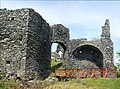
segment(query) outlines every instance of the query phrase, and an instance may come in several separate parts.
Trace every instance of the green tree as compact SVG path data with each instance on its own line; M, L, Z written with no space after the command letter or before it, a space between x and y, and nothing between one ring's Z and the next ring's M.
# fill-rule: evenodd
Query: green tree
M119 77L120 79L120 52L117 52L117 56L119 59L117 65L118 66L117 77Z
M117 52L117 56L119 59L117 65L119 69L120 72L120 52Z
M120 52L117 52L117 53L120 58Z

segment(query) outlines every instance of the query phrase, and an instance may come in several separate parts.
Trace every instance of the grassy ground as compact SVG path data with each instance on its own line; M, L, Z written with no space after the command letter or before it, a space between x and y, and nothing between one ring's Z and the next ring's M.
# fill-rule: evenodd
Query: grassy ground
M103 78L88 78L86 79L79 79L67 81L61 81L53 83L52 83L44 88L45 89L120 89L120 78L105 78L107 79ZM52 59L51 63L51 67L52 69L56 69L59 68L58 64L61 64L54 59Z
M105 78L107 79L103 78L91 78L83 79L77 78L79 79L76 79L72 80L74 79L67 81L52 81L54 82L48 81L43 81L45 82L41 81L37 80L38 81L33 81L33 83L28 83L31 85L26 85L26 83L20 87L21 86L17 83L13 81L9 81L5 82L0 81L0 89L120 89L120 78L112 78L114 79L110 78Z
M84 83L88 86L92 87L92 89L120 89L120 78L114 78L116 79L108 78L109 79L100 78L98 79L96 78L92 79L88 79L84 80Z
M67 82L63 81L57 82L53 84L52 83L49 87L48 85L46 88L43 89L120 89L120 78L113 79L109 78L110 79L98 78L91 78L87 79L81 79L66 81Z
M54 70L60 68L62 66L62 62L59 62L55 59L51 59L51 69L54 73Z

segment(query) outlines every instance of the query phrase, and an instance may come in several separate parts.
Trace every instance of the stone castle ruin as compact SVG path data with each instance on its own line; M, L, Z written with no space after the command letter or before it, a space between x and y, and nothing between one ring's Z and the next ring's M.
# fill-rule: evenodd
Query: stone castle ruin
M83 38L79 39L69 39L69 29L60 24L57 24L53 26L49 26L49 24L43 19L41 15L40 15L32 9L28 8L24 8L22 9L10 10L4 9L0 9L0 71L5 71L7 75L8 78L17 78L30 80L35 78L36 75L41 77L41 78L45 76L50 66L51 56L51 46L54 42L59 44L58 51L62 49L64 62L63 65L64 68L92 68L90 67L100 68L104 67L113 68L113 42L111 41L110 34L110 24L108 18L105 22L104 26L102 27L102 31L101 38L97 40L87 41L88 40Z

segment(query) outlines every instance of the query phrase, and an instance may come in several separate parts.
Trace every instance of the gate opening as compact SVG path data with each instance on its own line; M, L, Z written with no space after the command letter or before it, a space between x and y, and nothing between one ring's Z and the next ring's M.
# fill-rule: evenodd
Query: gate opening
M97 48L93 46L89 45L85 45L81 46L75 49L72 55L73 55L73 59L80 61L80 64L82 68L102 68L103 66L103 55L101 51Z

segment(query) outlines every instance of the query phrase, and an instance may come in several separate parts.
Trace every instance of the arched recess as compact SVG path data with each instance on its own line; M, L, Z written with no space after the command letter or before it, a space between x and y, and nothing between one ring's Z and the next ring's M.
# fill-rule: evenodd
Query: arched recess
M52 48L52 44L57 43L58 44L56 49L56 53L62 58L60 59L64 59L65 52L66 50L66 46L61 42L59 42L55 41L57 42L52 42L51 46ZM61 53L60 54L60 52L61 52ZM61 55L62 55L62 56L61 57Z
M85 67L89 68L93 67L91 68L102 68L103 66L103 55L101 51L96 47L91 45L81 45L83 46L78 47L73 51L72 55L73 59L79 60L80 61L80 65L85 65Z

